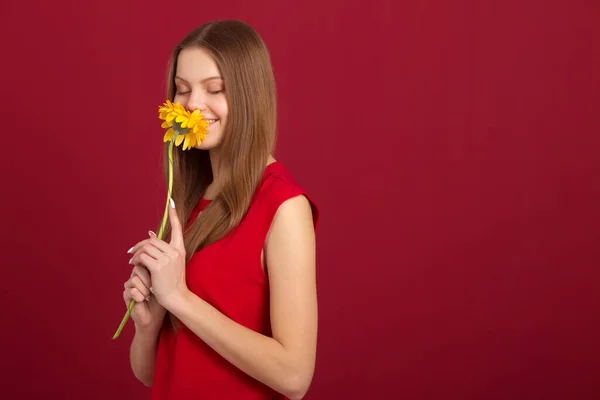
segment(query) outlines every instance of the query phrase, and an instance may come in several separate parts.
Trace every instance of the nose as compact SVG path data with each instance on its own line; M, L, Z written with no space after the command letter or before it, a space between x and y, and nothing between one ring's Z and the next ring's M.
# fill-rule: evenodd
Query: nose
M200 110L201 112L205 110L206 108L206 103L205 99L200 93L196 92L196 93L192 92L192 93L188 98L188 100L186 106L190 111Z

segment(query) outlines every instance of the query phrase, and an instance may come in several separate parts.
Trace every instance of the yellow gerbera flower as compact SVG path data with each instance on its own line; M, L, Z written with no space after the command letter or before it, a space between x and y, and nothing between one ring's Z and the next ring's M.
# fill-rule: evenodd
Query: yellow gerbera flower
M208 122L204 120L202 115L199 110L189 111L178 103L173 103L168 100L159 108L159 119L164 121L160 126L167 129L163 139L165 143L175 139L175 145L178 146L183 142L183 150L190 149L204 141L208 132Z
M208 123L203 119L203 115L197 110L190 112L178 103L173 103L168 100L159 108L159 119L164 121L160 126L167 129L164 138L164 142L170 142L168 150L169 171L167 193L167 199L161 225L157 235L158 239L162 239L168 215L169 202L171 201L173 180L173 157L172 159L173 145L178 146L183 143L183 150L190 149L204 141L206 136ZM130 316L132 309L136 303L135 300L131 300L126 312L115 334L113 335L113 339L118 338Z

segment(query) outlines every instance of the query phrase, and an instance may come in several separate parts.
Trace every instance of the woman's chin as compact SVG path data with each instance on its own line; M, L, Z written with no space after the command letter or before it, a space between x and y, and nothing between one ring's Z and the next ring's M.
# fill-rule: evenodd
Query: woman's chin
M195 145L194 148L200 150L210 150L215 148L217 146L209 140L205 140L199 144Z

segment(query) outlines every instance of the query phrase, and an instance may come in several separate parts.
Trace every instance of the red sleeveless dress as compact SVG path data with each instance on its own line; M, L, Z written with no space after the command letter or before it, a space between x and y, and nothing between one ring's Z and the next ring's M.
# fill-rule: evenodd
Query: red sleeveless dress
M236 322L265 335L271 336L269 302L269 287L268 278L261 265L261 253L267 234L276 211L283 202L298 195L305 195L311 203L315 228L319 217L318 209L304 190L297 184L284 166L278 162L274 162L266 167L260 186L242 222L224 238L196 252L189 261L186 271L186 282L190 290ZM160 335L151 396L152 400L177 400L198 399L249 400L284 399L286 398L243 372L222 357L185 326L180 325L175 335L170 320L166 318ZM194 218L210 201L202 199L190 217Z

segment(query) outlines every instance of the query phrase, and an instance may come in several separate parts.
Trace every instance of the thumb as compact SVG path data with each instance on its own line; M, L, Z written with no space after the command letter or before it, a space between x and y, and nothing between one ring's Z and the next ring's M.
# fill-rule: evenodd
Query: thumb
M174 247L181 251L185 254L182 227L176 211L174 202L172 198L170 198L169 217L170 222L171 226L171 239L170 244Z

